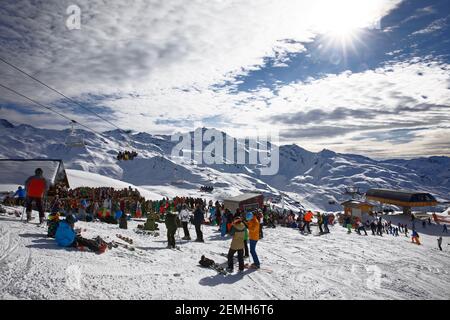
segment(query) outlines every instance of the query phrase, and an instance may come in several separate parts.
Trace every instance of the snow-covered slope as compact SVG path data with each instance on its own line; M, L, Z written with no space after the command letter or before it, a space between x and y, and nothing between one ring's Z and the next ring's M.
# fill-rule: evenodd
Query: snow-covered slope
M68 148L63 144L70 130L60 131L34 128L28 125L13 125L5 120L0 120L0 133L1 137L0 158L52 158L63 159L67 168L95 173L147 188L158 194L160 190L175 190L167 187L175 185L180 192L187 193L195 192L202 184L214 185L217 198L249 190L262 192L269 197L283 196L287 208L301 207L324 210L340 210L339 201L346 199L342 192L349 186L358 186L363 192L372 187L411 189L427 191L444 200L450 199L450 157L435 157L406 160L393 160L379 161L358 155L338 154L326 149L317 153L310 152L296 145L285 145L280 147L280 170L276 176L262 176L256 166L232 164L216 165L178 164L171 160L170 155L175 143L171 141L169 136L157 136L146 133L136 133L129 135L118 130L106 132L103 138L83 130L77 131L84 135L86 146L82 148ZM139 157L132 161L118 161L114 158L119 150L129 149L128 143L139 153Z
M133 239L137 251L133 252L119 246L100 255L90 252L58 247L53 239L46 238L46 229L20 222L18 217L0 215L0 299L189 299L230 299L234 300L253 299L436 299L448 300L450 294L450 286L448 237L444 238L442 252L436 248L436 237L421 233L422 246L416 246L408 237L347 235L345 229L339 226L330 227L332 233L321 236L314 236L317 231L313 226L313 235L303 236L297 230L279 227L275 229L264 229L264 238L258 242L257 252L263 267L273 271L249 271L224 277L212 270L199 268L198 261L203 254L221 264L227 259L219 254L227 252L230 245L230 238L221 239L216 227L203 225L206 243L180 241L182 230L176 240L182 251L166 249L165 225L161 224L160 237L137 235L133 230L139 222L129 221L128 230L121 230L115 225L93 222L77 222L76 226L85 229L81 234L88 238L100 235L107 240L118 240L115 234L120 233ZM196 232L191 228L192 237Z

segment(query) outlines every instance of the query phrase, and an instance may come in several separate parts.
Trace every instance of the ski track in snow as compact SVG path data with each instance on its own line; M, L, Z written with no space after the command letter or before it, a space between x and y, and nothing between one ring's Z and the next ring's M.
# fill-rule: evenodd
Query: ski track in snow
M411 244L409 237L401 236L360 236L354 233L348 235L345 228L335 225L329 234L314 237L317 227L312 227L313 235L301 235L297 230L280 227L273 229L264 229L264 238L257 243L257 251L263 267L274 272L246 270L241 274L235 273L224 277L213 270L200 268L198 262L202 254L226 266L226 257L220 255L228 251L230 238L221 239L218 227L202 226L206 243L181 241L182 229L176 237L182 251L166 249L166 227L160 223L160 237L138 234L133 231L139 222L129 221L129 230L120 230L117 225L78 222L76 226L87 230L82 234L89 238L100 234L106 241L118 240L117 233L133 238L136 252L119 247L100 255L87 251L80 251L58 247L54 241L46 237L46 228L20 222L20 218L0 215L0 299L240 299L450 299L450 287L448 237L443 240L443 252L436 250L436 236L421 235L422 246ZM369 285L373 279L379 280L379 286ZM195 238L195 230L191 227L191 237ZM378 277L373 276L379 271Z

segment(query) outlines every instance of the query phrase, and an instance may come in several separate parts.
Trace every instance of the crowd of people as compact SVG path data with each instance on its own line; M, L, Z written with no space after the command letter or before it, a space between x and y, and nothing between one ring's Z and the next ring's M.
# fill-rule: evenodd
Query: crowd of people
M201 186L200 189L200 191L205 192L211 193L214 189L214 187L212 186Z
M123 152L121 151L120 150L116 158L120 161L134 160L134 158L138 156L138 153L135 151L129 151L127 150Z
M176 248L175 233L181 227L184 233L183 240L191 241L189 222L195 226L196 242L204 242L202 225L207 224L218 227L221 237L230 235L232 239L228 255L229 267L231 269L234 254L238 253L239 269L243 270L243 259L251 255L253 259L253 268L260 268L260 262L256 253L256 244L263 236L263 228L275 228L279 226L298 229L302 234L311 233L313 218L319 235L330 233L329 226L336 222L333 214L301 210L295 214L292 210L274 210L265 204L262 208L246 211L237 209L232 213L222 202L191 197L165 197L159 200L147 200L137 190L130 187L119 190L108 187L84 187L69 189L56 185L54 195L49 201L43 201L44 194L48 191L49 185L43 177L42 169L38 168L33 176L26 180L25 189L19 187L14 195L16 205L26 206L27 222L31 217L31 210L34 203L39 212L40 224L44 219L44 211L50 211L47 221L49 236L57 238L57 243L73 246L85 246L102 251L105 244L98 240L83 239L74 229L74 221L100 221L108 223L119 224L119 228L127 229L127 220L131 218L149 218L152 214L157 216L157 221L166 223L168 248ZM346 215L338 215L339 222L352 234L352 229L359 235L368 235L367 230L371 231L373 236L391 235L397 237L401 234L409 236L408 224L399 223L395 226L392 222L376 216L364 223L361 219ZM415 226L416 218L412 215L411 241L420 245L420 238ZM67 217L61 225L61 215ZM426 221L422 221L422 227L426 228ZM445 223L443 232L447 232ZM427 224L431 224L430 218Z

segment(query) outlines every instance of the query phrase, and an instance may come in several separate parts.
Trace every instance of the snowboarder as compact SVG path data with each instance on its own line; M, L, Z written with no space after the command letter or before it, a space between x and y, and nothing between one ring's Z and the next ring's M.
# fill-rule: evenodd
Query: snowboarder
M43 176L43 171L40 167L35 170L35 175L28 178L25 183L26 193L26 206L27 222L31 220L32 203L35 202L37 208L39 212L39 222L42 224L44 220L44 210L42 200L45 194L49 187L47 180Z
M167 228L168 248L176 248L175 235L175 234L177 230L177 225L176 221L177 215L169 211L166 215L165 220L165 224Z
M197 237L195 241L198 242L204 242L202 230L201 232L201 226L204 221L204 212L199 203L197 203L196 206L196 208L194 212L194 223Z
M190 213L187 209L187 208L186 204L182 204L182 209L179 214L179 218L182 224L183 229L184 233L184 237L181 239L186 240L191 240L190 234L189 232L188 225L190 218Z
M233 258L235 253L238 253L239 270L241 273L244 269L244 243L245 231L246 227L239 216L233 221L230 233L232 236L232 240L228 254L227 259L228 257L228 266L227 271L231 273L233 270Z
M442 250L442 236L439 236L438 240L437 238L438 247L440 250L441 252Z
M250 245L250 253L252 256L253 262L251 266L252 268L259 269L260 267L260 262L257 255L256 250L256 246L259 239L259 230L260 224L259 220L256 215L252 214L253 213L249 213L245 216L248 222L249 233Z

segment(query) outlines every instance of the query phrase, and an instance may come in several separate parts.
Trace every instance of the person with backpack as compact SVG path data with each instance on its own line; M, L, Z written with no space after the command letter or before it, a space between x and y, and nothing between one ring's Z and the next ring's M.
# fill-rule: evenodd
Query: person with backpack
M35 203L39 213L39 223L42 224L45 216L44 211L42 199L49 188L49 185L47 181L43 176L43 171L40 167L35 170L35 175L28 178L25 183L26 195L26 206L27 222L31 221L32 204Z
M242 221L241 217L236 217L233 222L230 232L232 239L229 251L227 256L228 260L228 266L227 271L231 273L233 270L233 259L236 252L238 253L239 270L241 273L244 269L244 245L245 231L246 227Z
M183 203L182 208L179 214L179 218L182 224L183 229L184 233L184 237L181 239L186 240L191 240L190 233L189 234L188 224L190 220L190 213L187 209L187 207L185 203L184 205Z

